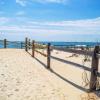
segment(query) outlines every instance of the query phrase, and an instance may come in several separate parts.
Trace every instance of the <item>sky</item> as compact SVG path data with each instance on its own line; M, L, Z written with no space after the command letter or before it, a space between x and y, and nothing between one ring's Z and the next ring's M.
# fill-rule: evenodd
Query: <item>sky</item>
M24 40L26 36L27 37L37 41L76 41L74 42L82 41L86 42L87 41L93 41L95 42L100 41L100 0L0 0L0 39L2 39L6 38L9 40L15 41L16 40Z

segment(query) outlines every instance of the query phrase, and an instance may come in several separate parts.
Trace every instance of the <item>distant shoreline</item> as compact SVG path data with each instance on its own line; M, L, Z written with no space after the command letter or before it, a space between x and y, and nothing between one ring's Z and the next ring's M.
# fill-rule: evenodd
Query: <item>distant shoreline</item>
M84 47L88 46L89 47L93 47L97 45L100 45L100 42L51 42L47 41L49 42L37 42L40 43L44 44L51 43L52 46L61 47L79 47L83 46ZM25 44L24 43L24 41L8 41L8 48L20 48L21 47L21 43ZM4 47L3 46L3 42L4 41L0 40L0 48Z

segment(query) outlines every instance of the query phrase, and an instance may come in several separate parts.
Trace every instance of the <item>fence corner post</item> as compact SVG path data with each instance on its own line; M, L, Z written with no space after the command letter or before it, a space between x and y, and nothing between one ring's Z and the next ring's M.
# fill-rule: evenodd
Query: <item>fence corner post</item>
M28 49L27 47L29 46L27 46L28 44L28 38L26 36L25 41L25 50L27 53Z
M99 54L99 46L95 46L95 47L92 57L92 68L90 69L92 69L91 73L90 82L90 91L96 90L96 86L97 78L96 72L98 71L98 67L99 59L96 55L98 52Z
M33 39L32 44L32 57L36 56L35 55L35 41Z
M4 39L4 48L7 48L7 39Z
M51 44L49 43L48 42L47 49L47 68L50 69L50 61L51 51L50 53L51 49L50 51L51 46L50 48Z

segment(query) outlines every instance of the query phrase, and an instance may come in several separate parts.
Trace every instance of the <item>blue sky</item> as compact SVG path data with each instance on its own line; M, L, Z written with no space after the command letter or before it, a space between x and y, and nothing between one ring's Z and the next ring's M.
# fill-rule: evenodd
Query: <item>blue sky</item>
M0 0L0 39L6 38L9 40L24 40L24 39L26 36L36 40L43 41L100 41L99 36L100 38L100 0Z

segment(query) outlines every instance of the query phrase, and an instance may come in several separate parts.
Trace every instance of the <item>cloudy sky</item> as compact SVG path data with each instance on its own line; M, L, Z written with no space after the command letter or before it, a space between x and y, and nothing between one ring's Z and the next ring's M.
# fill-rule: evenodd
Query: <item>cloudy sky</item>
M9 40L24 40L24 39L26 36L31 38L32 39L42 41L97 41L95 42L100 41L100 0L0 0L0 39L6 38Z

